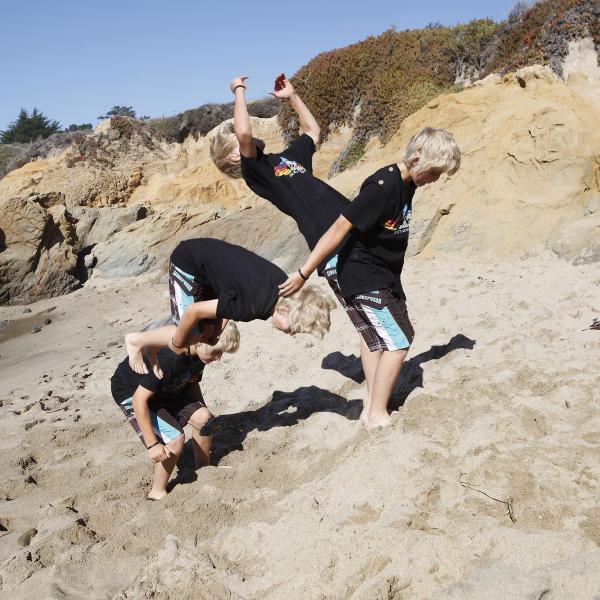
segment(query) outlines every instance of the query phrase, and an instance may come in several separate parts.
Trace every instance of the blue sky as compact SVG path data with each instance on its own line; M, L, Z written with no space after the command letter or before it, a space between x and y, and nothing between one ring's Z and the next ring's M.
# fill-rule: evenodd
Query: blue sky
M506 17L515 0L497 0L486 2L471 0L414 2L393 0L301 0L294 2L175 0L170 2L121 0L94 2L87 0L31 0L27 2L3 2L0 6L0 21L3 25L0 46L3 66L2 89L0 93L0 130L15 119L21 106L29 110L36 106L65 126L74 123L93 122L115 104L133 106L139 115L168 116L203 103L229 101L228 83L236 74L250 75L248 94L250 98L264 97L270 90L274 74L284 71L289 77L318 53L346 45L380 33L394 25L398 30L422 27L433 21L452 26L476 18L490 17L499 22Z

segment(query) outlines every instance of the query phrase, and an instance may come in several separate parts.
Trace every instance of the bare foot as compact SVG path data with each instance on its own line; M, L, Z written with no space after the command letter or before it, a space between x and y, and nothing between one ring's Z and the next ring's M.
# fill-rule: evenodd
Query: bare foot
M146 355L150 361L155 376L159 379L163 379L163 373L158 362L158 358L157 357L158 353L158 349L151 349L146 352Z
M142 347L139 341L139 334L135 333L130 333L125 336L125 343L129 359L129 364L133 371L139 374L147 374L148 371L143 359Z
M365 398L364 400L363 398L363 409L360 416L360 420L362 425L367 429L368 429L369 422L370 400L369 398Z
M160 500L164 498L167 494L166 490L156 490L156 491L152 489L148 495L147 498L150 500Z
M363 426L368 429L368 423L369 409L368 407L364 407L360 415L360 421Z
M382 427L388 427L392 422L390 415L386 412L384 413L370 414L368 420L367 429L370 431L377 428Z

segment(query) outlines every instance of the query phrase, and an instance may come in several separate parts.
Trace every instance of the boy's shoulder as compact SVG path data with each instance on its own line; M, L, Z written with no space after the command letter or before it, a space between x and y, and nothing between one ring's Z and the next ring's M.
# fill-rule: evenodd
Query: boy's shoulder
M366 178L361 186L361 191L369 186L378 186L374 189L380 188L382 192L391 193L396 192L398 188L400 173L397 164L391 164L382 167Z
M204 369L204 363L198 358L185 355L178 355L171 350L167 348L159 351L157 358L158 363L164 375L161 380L162 386L166 386L174 380L179 380L183 377L193 377L197 375L201 375Z

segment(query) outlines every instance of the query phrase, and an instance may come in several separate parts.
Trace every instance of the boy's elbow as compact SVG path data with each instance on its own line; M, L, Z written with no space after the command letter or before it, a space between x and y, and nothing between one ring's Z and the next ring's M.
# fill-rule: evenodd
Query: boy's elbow
M318 144L320 137L321 128L317 126L312 128L311 128L307 131L306 132L313 140L316 146Z
M241 145L247 144L252 142L252 132L250 128L243 128L240 130L236 129L235 133L238 143Z

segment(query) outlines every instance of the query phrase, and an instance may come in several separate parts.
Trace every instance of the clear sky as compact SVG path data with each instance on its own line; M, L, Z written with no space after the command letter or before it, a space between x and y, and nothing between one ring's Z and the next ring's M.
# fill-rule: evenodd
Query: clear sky
M261 98L270 91L274 74L283 72L290 76L318 53L350 44L380 33L393 26L398 30L423 27L432 22L453 25L477 18L490 17L497 21L504 20L516 0L454 0L405 1L393 0L299 0L295 2L239 0L170 0L101 0L30 0L26 2L2 0L0 4L2 75L0 94L0 130L15 119L21 106L29 110L35 106L66 126L72 123L96 122L96 118L116 104L132 106L138 115L169 116L204 103L230 101L228 83L236 74L250 75L248 97Z

